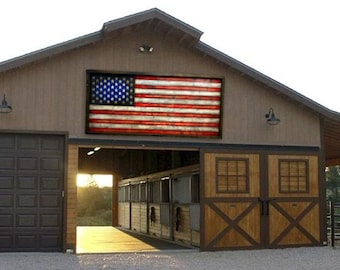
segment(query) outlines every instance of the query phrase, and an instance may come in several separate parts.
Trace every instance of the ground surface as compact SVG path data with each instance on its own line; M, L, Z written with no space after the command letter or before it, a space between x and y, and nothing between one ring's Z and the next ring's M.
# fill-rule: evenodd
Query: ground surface
M340 249L334 249L330 247L315 247L311 248L280 249L272 250L238 251L208 252L201 252L190 250L162 251L158 252L138 253L94 254L78 255L59 253L0 253L0 270L14 270L18 269L31 270L54 270L58 269L67 270L78 270L121 269L149 270L156 269L164 270L168 269L197 270L205 269L209 270L220 269L229 270L239 269L246 270L250 269L291 270L301 270L305 269L312 270L340 269Z

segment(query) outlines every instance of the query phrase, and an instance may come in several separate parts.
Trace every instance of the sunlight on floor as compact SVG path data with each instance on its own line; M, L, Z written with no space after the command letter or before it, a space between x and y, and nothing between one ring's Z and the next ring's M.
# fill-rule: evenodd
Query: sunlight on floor
M157 248L129 235L120 230L110 226L77 226L77 243L76 252L77 254L88 253L104 253L127 252L160 251Z

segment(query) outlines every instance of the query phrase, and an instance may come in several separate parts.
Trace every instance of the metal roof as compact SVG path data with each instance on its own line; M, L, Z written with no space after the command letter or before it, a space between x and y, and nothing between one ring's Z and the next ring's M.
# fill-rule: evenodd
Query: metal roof
M64 52L101 41L106 35L113 35L124 31L127 29L137 30L146 25L150 26L156 31L168 34L174 35L178 38L178 42L182 44L198 51L207 56L211 57L220 63L224 64L227 68L231 68L241 74L249 77L292 101L304 106L317 114L323 122L323 142L325 146L325 156L330 164L335 164L334 160L338 159L340 165L340 113L331 110L308 98L250 67L200 41L203 32L175 18L156 8L148 10L104 23L102 29L96 32L39 50L16 58L5 61L0 63L0 72L5 72L47 58L52 57Z

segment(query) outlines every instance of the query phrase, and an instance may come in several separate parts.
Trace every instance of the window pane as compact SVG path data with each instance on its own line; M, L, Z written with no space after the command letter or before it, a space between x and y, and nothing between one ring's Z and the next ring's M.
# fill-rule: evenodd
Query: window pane
M288 192L295 193L308 192L308 160L279 160L279 178L280 192Z
M217 175L216 179L217 185L217 192L237 192L241 193L248 192L249 181L248 170L248 159L217 159L217 166L216 164L217 171Z

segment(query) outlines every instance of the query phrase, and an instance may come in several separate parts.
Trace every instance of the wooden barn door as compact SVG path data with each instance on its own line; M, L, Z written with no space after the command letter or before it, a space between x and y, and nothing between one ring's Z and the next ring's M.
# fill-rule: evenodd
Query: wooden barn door
M260 214L261 210L259 201L260 195L260 162L259 155L255 154L234 154L212 153L204 153L204 160L203 202L202 213L204 222L201 234L201 250L218 250L240 248L258 248L261 244L261 218Z
M246 154L204 153L204 177L203 182L202 213L203 227L201 233L201 250L245 249L320 245L320 233L318 173L318 156L301 156Z
M318 156L291 156L269 155L268 160L268 197L266 209L268 217L269 234L268 243L269 247L281 247L313 245L320 245L320 221L318 171Z

